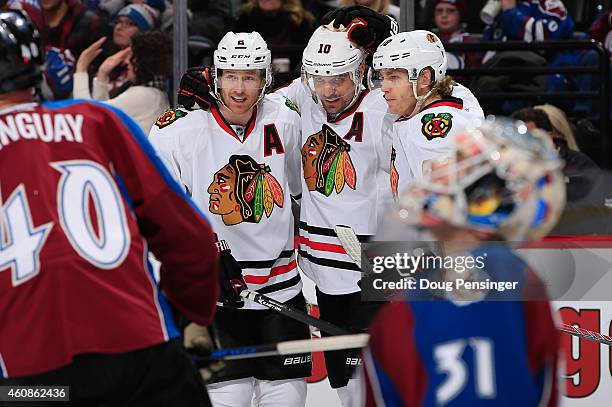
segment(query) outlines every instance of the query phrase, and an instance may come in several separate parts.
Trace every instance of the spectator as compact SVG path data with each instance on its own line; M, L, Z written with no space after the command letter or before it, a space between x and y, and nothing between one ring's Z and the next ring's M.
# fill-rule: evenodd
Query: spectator
M45 81L43 88L43 95L49 99L63 99L69 97L72 89L72 78L74 71L74 62L85 48L104 34L104 27L100 18L94 13L90 11L78 0L41 0L43 26L41 32L42 41L46 56Z
M609 53L612 59L612 10L608 10L597 18L592 25L589 30L588 35L589 38L594 39L604 44Z
M549 40L547 39L558 40L571 38L574 28L574 21L569 15L565 6L561 0L537 1L501 0L501 11L495 18L492 24L488 25L483 33L483 40L490 41L522 40L528 42Z
M121 9L117 14L114 20L114 24L112 40L104 43L102 48L101 57L97 58L91 65L89 69L89 74L92 75L97 71L104 60L121 50L125 49L131 45L132 37L137 33L154 29L158 24L159 13L155 9L143 4L131 4ZM110 72L108 81L109 85L108 92L110 98L114 98L123 92L129 85L127 75L127 66L121 63ZM97 99L96 94L94 90L94 98Z
M381 14L389 15L399 22L400 18L400 8L393 4L392 5L390 0L341 0L341 7L359 5L367 7Z
M468 33L464 31L464 24L462 24L462 20L466 14L466 5L465 0L435 0L433 9L436 32L443 43L471 43L475 42L473 37ZM467 67L474 67L480 65L479 56L475 53L456 53L448 52L448 69L463 69ZM454 78L461 82L465 82L465 78Z
M317 27L321 24L321 20L323 16L329 12L334 10L338 8L341 0L310 0L305 2L305 6L307 10L311 12L315 18L313 26Z
M570 149L576 151L580 151L574 133L565 113L557 107L549 104L534 106L535 109L544 111L548 117L552 126L553 138L560 138L564 139Z
M601 15L594 21L584 38L593 39L602 42L609 53L610 58L612 58L612 11L609 10ZM579 75L567 75L569 76L557 75L557 88L559 81L564 80L565 87L560 90L597 91L600 89L600 81L598 76L593 74L581 74ZM567 51L563 53L563 57L557 61L557 65L571 65L599 67L600 61L600 55L594 50L583 50L581 51ZM582 117L599 118L600 114L600 107L598 103L588 99L578 99L573 108L577 117ZM612 117L612 108L611 106L609 117ZM612 82L612 70L610 73L610 79Z
M552 234L612 234L612 209L605 206L605 201L609 193L610 178L604 175L599 167L584 153L569 148L565 139L556 136L552 124L544 110L529 108L524 108L512 114L513 119L522 120L530 129L537 128L543 130L551 136L559 154L565 162L563 173L565 177L567 204L561 219Z
M483 33L483 41L499 41L516 40L529 42L536 41L569 39L573 34L574 22L561 0L539 1L500 0L499 12L485 29ZM477 78L471 86L477 92L495 92L520 91L543 92L547 90L555 90L560 86L550 84L561 77L555 75L547 76L519 75L498 75L493 77L485 76ZM563 52L545 56L529 51L509 51L496 53L490 50L484 56L482 62L487 67L509 68L517 66L529 67L556 66L560 64L559 59L563 58ZM498 113L508 114L525 106L528 102L517 100L499 102L499 106L492 106L491 111Z
M189 24L189 34L203 37L217 44L227 31L228 27L234 26L235 22L232 15L232 6L230 0L188 0L188 7L192 14L192 17Z
M169 105L166 89L166 84L171 72L171 43L167 35L159 31L138 32L133 36L131 47L126 48L107 58L100 67L94 85L93 98L122 109L139 124L147 135L155 121L165 110ZM75 74L74 93L75 98L92 98L89 91L88 68L90 61L99 54L103 39L95 43L83 52L77 63L77 73ZM127 68L127 75L130 85L125 92L114 98L109 99L108 85L109 73L118 65L125 61Z
M248 0L241 8L241 13L234 28L234 32L247 32L256 31L262 36L272 51L273 59L280 58L290 58L290 70L296 69L301 61L301 53L303 48L307 43L313 31L313 16L305 10L300 0ZM276 52L274 48L294 46L297 52L284 51Z
M8 0L4 6L0 6L0 9L5 8L11 9L20 10L27 14L30 19L34 24L39 31L43 28L42 14L40 4L38 1L18 0ZM4 0L0 0L0 4L2 4Z
M119 10L130 4L134 4L147 5L154 9L158 12L158 17L161 22L160 28L163 30L168 30L172 27L173 7L172 3L166 0L133 0L129 1L123 0L100 0L98 8L100 14L104 15L109 20L115 17Z

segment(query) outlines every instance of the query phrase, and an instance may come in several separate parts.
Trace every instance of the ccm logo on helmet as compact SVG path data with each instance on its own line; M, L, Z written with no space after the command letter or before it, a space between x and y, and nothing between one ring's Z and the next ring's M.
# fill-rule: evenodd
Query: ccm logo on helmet
M232 55L231 58L234 59L246 59L250 57L249 55Z

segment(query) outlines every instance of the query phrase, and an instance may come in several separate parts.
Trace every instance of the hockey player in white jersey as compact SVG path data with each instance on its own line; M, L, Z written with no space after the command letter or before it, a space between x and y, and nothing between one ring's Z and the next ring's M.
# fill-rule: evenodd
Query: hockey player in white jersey
M301 112L303 185L299 237L299 264L302 271L316 283L316 294L321 318L342 327L356 332L366 330L372 315L380 304L361 301L359 268L345 252L336 235L334 225L350 225L362 240L376 234L379 221L385 209L393 201L389 185L389 168L394 116L387 114L387 106L380 91L371 92L361 84L366 69L365 60L367 54L363 49L351 43L346 30L335 30L330 26L321 26L314 32L303 54L303 76L278 91L294 101ZM331 387L338 389L339 398L345 403L350 390L349 380L355 365L360 363L358 349L324 353Z
M294 242L294 225L290 198L301 193L300 166L300 118L296 107L280 94L264 95L271 82L271 54L259 33L228 33L223 37L214 54L214 65L211 71L212 94L216 101L208 110L170 110L160 117L151 131L150 140L172 173L206 214L220 240L226 241L239 265L248 288L307 312L302 292L302 283L297 269ZM207 385L213 406L234 406L266 405L305 406L306 381L311 369L311 356L307 354L289 358L291 363L281 356L245 361L227 362L224 370ZM248 301L241 306L239 297L219 308L213 326L222 347L230 347L262 344L310 337L308 326Z
M395 34L382 42L373 56L373 64L375 71L374 80L380 87L388 104L390 112L399 115L395 127L391 165L391 184L394 195L398 196L413 179L423 177L423 163L429 160L438 159L450 153L453 139L461 130L475 118L484 118L480 105L469 89L453 81L451 77L446 76L447 56L442 43L436 35L428 31L418 30Z

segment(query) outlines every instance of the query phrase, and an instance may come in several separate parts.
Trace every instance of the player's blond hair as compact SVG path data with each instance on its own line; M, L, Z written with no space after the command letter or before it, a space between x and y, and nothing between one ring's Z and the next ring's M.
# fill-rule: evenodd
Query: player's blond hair
M432 93L434 95L441 98L447 98L452 96L452 92L454 84L454 79L450 76L446 75L442 80L437 81L433 84Z
M548 104L534 106L534 109L543 111L548 117L553 127L553 131L567 142L569 148L576 151L580 151L573 132L566 115L562 110L555 106Z

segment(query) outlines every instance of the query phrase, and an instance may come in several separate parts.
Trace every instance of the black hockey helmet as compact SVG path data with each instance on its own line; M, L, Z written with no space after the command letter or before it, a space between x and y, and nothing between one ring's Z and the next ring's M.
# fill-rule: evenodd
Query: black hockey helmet
M1 10L0 15L0 94L30 88L39 84L42 79L41 69L44 60L42 52L39 33L27 16L19 10Z

